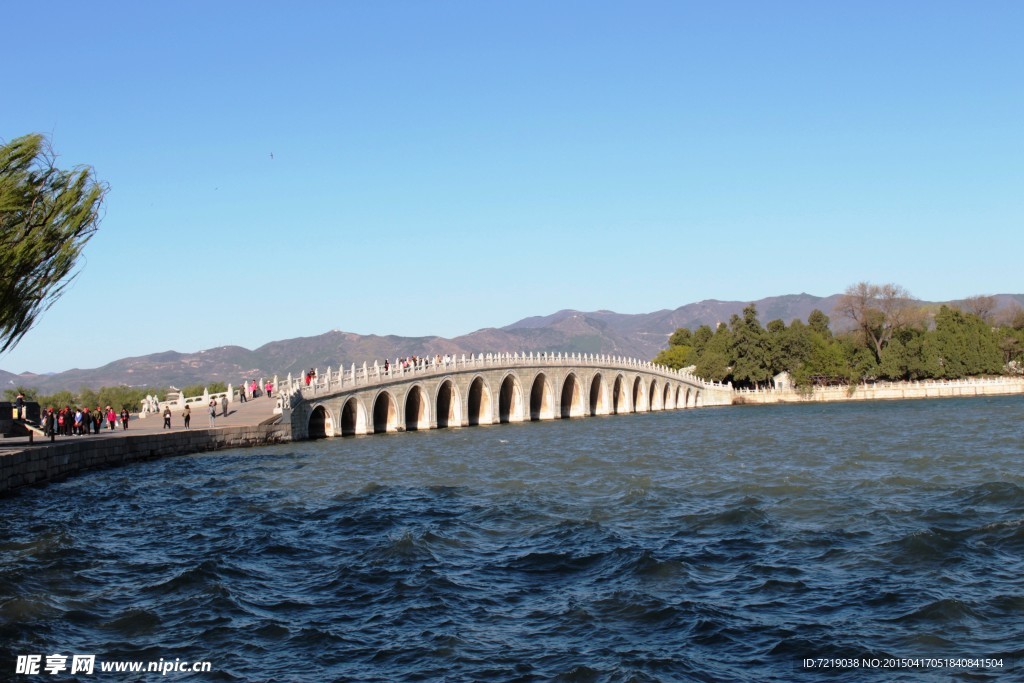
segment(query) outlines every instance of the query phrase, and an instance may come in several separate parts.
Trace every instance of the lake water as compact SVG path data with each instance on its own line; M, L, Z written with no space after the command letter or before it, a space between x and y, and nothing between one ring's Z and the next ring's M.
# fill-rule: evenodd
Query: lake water
M18 655L95 654L96 673L63 677L102 681L101 661L210 661L211 670L191 680L485 681L780 681L842 678L856 680L1023 680L1024 664L1024 398L1009 397L872 403L720 408L337 439L174 458L88 474L0 499L0 680L56 680L59 675L14 676ZM183 679L183 674L148 674L106 676L107 680Z

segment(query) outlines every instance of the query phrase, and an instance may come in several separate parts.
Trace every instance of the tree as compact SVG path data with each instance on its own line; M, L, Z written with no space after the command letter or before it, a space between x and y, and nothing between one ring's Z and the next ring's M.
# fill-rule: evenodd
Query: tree
M670 346L692 346L692 342L693 336L691 332L688 328L677 328L673 334L669 338L668 342Z
M862 335L866 347L874 353L876 362L881 362L884 349L892 337L894 333L918 321L917 309L914 298L903 287L893 284L875 285L864 281L848 288L840 298L836 306L836 311L855 322Z
M692 337L692 345L694 353L698 355L702 354L707 347L714 335L714 332L709 325L705 324L698 327Z
M56 157L42 134L30 134L0 145L0 354L14 347L36 322L38 316L55 302L74 277L71 273L84 246L98 228L101 208L109 187L95 179L92 167L77 167L67 172L56 167Z
M818 309L814 309L808 316L807 325L815 332L827 339L833 337L830 328L830 321L828 316Z
M20 385L12 389L4 389L3 394L4 400L11 402L14 402L19 394L23 396L26 401L37 401L38 392L34 389Z
M964 313L957 309L942 306L935 319L936 327L934 332L936 347L943 368L942 377L951 378L988 374L997 374L1001 371L1003 363L1003 352L1000 347L998 339L987 322L979 315L971 313Z
M758 319L755 305L751 304L743 309L743 317L733 316L730 323L732 335L731 355L733 380L739 384L757 388L771 379L771 356L767 336Z
M990 295L976 295L965 299L962 303L962 311L973 314L980 318L987 323L992 323L994 318L994 313L997 307L997 301L995 297Z
M674 369L679 369L691 365L692 349L692 332L686 328L678 328L668 339L669 346L663 350L654 358L652 362Z
M704 346L695 362L696 366L695 372L697 376L707 380L723 382L730 377L732 335L728 326L721 323L717 328ZM705 334L710 333L710 327L702 326L695 334L695 338L703 338ZM706 328L707 332L701 332Z
M653 359L654 363L668 367L677 370L691 365L692 348L688 346L678 345L671 345L662 351Z

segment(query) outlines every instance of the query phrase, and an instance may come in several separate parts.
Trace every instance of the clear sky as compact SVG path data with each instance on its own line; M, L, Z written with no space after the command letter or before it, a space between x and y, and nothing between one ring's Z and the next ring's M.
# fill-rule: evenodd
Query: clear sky
M97 367L122 357L232 345L248 346L339 329L356 333L453 336L567 308L644 313L706 299L747 300L790 293L833 294L858 281L895 282L922 299L945 300L979 294L1024 291L1024 2L1001 2L598 2L594 1L176 2L11 3L3 9L5 74L0 106L0 140L40 131L49 135L62 165L89 164L110 187L100 230L88 244L76 282L0 365L11 372Z

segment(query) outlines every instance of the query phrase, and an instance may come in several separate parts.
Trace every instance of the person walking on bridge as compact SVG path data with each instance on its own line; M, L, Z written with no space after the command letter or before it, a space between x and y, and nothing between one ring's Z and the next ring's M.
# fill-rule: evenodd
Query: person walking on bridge
M189 405L186 405L183 411L183 418L184 426L186 430L190 429L190 418L191 418Z

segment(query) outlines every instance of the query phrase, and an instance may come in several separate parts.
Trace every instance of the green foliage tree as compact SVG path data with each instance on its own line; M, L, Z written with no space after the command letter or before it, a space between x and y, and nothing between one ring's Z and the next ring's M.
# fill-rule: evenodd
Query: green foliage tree
M765 328L765 341L767 349L767 357L769 376L773 377L788 368L785 360L785 347L788 336L785 324L780 318L769 322Z
M37 400L38 392L31 388L20 385L12 389L10 388L3 390L3 396L5 401L14 402L19 394L23 395L25 400L31 402Z
M899 330L891 339L882 362L878 364L877 372L879 378L897 381L932 379L943 376L942 365L933 334L924 330L913 328Z
M730 374L732 335L728 326L724 325L719 325L704 347L702 352L697 360L695 372L699 376L707 380L723 382L729 380ZM697 335L703 336L698 328Z
M197 384L186 386L181 390L181 394L186 397L201 396L207 390L212 394L227 391L227 385L223 382L218 381L206 384Z
M700 325L694 333L692 339L692 346L694 353L698 356L704 352L714 335L714 332L709 325Z
M863 286L856 291L865 296L855 314L873 327L833 336L828 316L817 309L810 314L807 324L795 319L788 328L781 320L772 320L762 329L753 304L714 330L704 324L692 333L681 328L671 335L669 347L660 353L656 361L673 367L695 366L696 375L714 381L730 381L739 386L760 386L780 372L788 370L798 388L824 384L853 384L874 379L911 380L961 377L1024 371L1024 309L1003 310L998 329L980 315L942 305L935 315L935 330L929 330L923 323L921 312L897 286ZM974 302L990 320L995 318L988 301ZM872 292L883 300L901 299L876 306L866 294Z
M50 395L44 395L32 390L36 400L43 408L50 407L77 406L93 408L111 406L119 411L123 406L135 412L141 408L143 399L148 395L156 395L160 396L160 392L144 387L138 387L116 386L117 387L102 387L98 391L85 387L81 388L77 394L69 391L63 390Z
M678 328L669 338L667 347L654 358L653 362L675 369L680 369L691 365L692 346L693 336L688 328Z
M67 171L57 168L55 156L43 135L33 134L17 138L0 147L0 353L14 347L35 323L39 315L53 304L73 277L71 273L85 244L99 227L101 206L109 188L96 180L91 167L80 167Z
M1003 364L1002 353L999 343L990 326L980 315L960 311L943 305L935 318L935 339L936 351L941 361L942 370L940 376L949 378L1000 373Z
M758 320L756 306L750 303L743 311L743 317L733 316L730 323L732 335L732 344L730 350L733 382L739 385L758 387L771 379L770 352L767 334Z
M692 365L690 359L692 352L692 348L688 346L678 345L669 345L666 349L662 350L653 360L653 362L677 370Z
M830 318L818 309L815 309L809 314L807 324L811 330L825 338L832 338L832 333L830 327Z
M796 381L798 371L806 369L814 349L814 332L800 320L796 319L792 321L789 327L780 333L778 341L777 357L779 366L783 370L789 371Z
M51 406L57 408L67 406L75 406L78 402L76 396L69 391L63 390L51 395L39 397L39 402L41 406L47 407Z
M693 335L688 328L677 328L673 334L669 338L668 342L670 346L692 346L693 339Z

